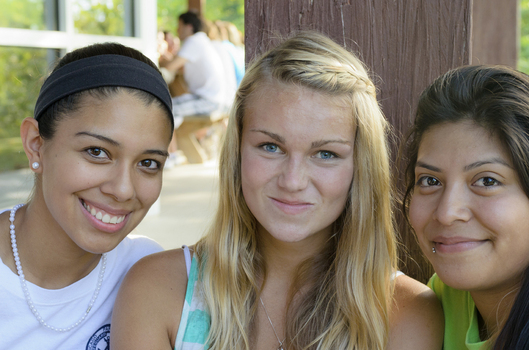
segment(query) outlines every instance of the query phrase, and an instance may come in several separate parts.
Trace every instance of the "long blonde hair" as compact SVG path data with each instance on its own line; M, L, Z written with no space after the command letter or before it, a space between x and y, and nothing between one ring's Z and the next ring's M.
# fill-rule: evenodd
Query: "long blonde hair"
M206 236L198 242L196 247L201 273L200 281L208 311L211 317L211 327L208 340L212 349L250 349L252 322L257 310L257 301L262 285L262 279L266 274L256 235L256 220L247 206L242 193L240 143L246 105L250 96L264 82L271 79L312 89L323 94L345 97L353 106L353 117L356 130L354 150L354 173L349 196L343 212L333 226L335 234L322 254L299 267L300 281L309 285L309 291L301 296L301 301L288 305L286 337L288 349L385 349L388 338L389 311L393 291L392 274L396 268L396 247L393 222L388 153L386 142L387 124L376 100L376 90L361 61L352 54L323 35L313 32L300 32L258 58L247 71L238 91L230 117L225 140L220 154L219 205L214 222Z

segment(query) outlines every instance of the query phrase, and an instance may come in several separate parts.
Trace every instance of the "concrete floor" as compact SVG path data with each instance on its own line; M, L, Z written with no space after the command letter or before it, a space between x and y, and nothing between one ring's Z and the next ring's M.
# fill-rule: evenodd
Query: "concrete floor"
M166 249L179 247L184 244L189 245L194 244L201 236L208 226L215 212L218 198L217 178L217 165L214 161L203 164L193 164L181 165L169 170L164 170L164 181L162 191L159 199L153 206L145 218L132 233L148 236L160 243ZM28 169L0 173L0 209L11 208L16 204L26 202L33 186L33 173Z

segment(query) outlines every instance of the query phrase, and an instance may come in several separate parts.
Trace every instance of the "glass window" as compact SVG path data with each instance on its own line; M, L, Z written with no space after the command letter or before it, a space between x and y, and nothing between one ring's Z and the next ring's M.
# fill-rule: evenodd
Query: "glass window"
M131 25L132 2L129 0L73 0L71 3L74 20L75 33L98 35L129 36L133 35Z
M46 18L47 16L44 7L46 0L0 0L0 27L4 27L24 29L32 29L36 30L55 29L53 28L47 28L46 23Z
M44 78L48 72L48 68L54 60L57 54L56 50L0 46L0 86L4 87L0 91L0 138L19 136L19 129L21 121L25 118L33 116L33 111L38 94Z

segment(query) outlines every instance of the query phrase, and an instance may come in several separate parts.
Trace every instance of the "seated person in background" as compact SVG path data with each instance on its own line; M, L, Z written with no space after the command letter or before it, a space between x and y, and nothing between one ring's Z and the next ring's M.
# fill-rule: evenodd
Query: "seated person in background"
M237 29L232 23L218 20L214 22L217 27L222 44L229 53L231 57L234 66L237 84L237 88L239 86L245 73L245 58L244 49L240 47L242 47L242 41Z
M203 21L204 27L204 31L210 39L213 46L221 59L225 78L223 83L225 94L224 93L225 100L221 109L224 113L229 113L232 104L235 96L236 90L238 86L236 78L235 64L229 51L221 41L218 27L212 22L208 20Z
M233 58L235 66L235 70L237 82L238 87L245 73L245 51L242 34L233 23L229 22L224 22L226 27L228 37L228 41L232 44L235 50L233 52Z
M194 12L186 12L179 16L178 34L181 41L181 48L174 60L163 65L165 69L174 76L183 68L183 76L186 86L187 93L182 93L173 98L173 112L176 129L183 122L183 118L188 115L207 114L218 110L224 100L224 94L223 83L225 79L221 60L210 41L205 33L201 32L202 22Z
M174 60L180 48L180 41L178 37L174 37L172 33L168 31L160 31L158 34L158 43L159 61L159 65L163 66L167 65L170 61Z

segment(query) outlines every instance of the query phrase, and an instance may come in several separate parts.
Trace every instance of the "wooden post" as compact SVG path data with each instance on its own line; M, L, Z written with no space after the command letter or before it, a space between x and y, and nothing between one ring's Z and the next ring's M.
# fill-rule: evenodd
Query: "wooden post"
M188 0L188 10L191 11L192 11L200 15L201 14L204 12L205 0Z
M473 1L472 18L472 41L471 64L500 64L510 66L516 69L518 57L519 35L519 21L518 0L505 0L501 1L501 6L497 0L480 0L478 1Z
M353 1L349 0L246 0L245 5L245 32L247 62L276 43L279 39L296 30L316 30L326 34L359 56L370 69L379 92L378 97L384 112L399 139L405 134L412 120L418 97L423 89L438 76L452 68L470 63L472 57L487 63L500 63L513 64L516 53L511 50L516 47L516 34L516 21L512 21L512 12L516 10L516 0L502 1L501 7L496 0L462 0L440 1L416 0L401 1L387 0ZM408 231L399 211L398 216L401 240L409 255L401 251L402 270L413 277L425 282L432 273L431 267L423 258L414 236ZM500 47L508 47L511 51L505 55L485 53ZM403 186L401 172L395 166L395 176L401 191ZM494 22L495 35L481 34ZM476 16L473 26L479 31L474 33L474 46L472 40L472 15ZM394 161L397 156L398 146L395 142L392 146ZM502 46L502 42L512 43ZM510 60L502 61L507 56Z

